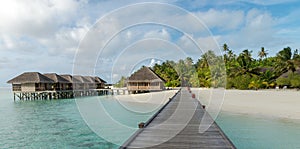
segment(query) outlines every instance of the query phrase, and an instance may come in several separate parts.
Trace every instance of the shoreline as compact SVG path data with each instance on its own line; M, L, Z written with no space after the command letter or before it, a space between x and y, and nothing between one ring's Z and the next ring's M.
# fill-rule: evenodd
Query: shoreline
M166 103L169 99L169 98L173 97L178 90L174 90L176 89L172 90L168 90L156 92L143 93L139 94L120 95L114 95L113 98L121 102L131 102L145 104L158 104L162 105Z
M299 109L300 101L300 92L295 90L235 90L225 90L219 90L224 93L224 100L221 108L221 112L227 112L235 114L241 114L252 115L260 117L266 116L271 118L288 119L300 121L300 107ZM203 104L209 108L209 104L211 96L214 91L218 91L218 89L198 88L192 88L192 92L196 94L196 98Z

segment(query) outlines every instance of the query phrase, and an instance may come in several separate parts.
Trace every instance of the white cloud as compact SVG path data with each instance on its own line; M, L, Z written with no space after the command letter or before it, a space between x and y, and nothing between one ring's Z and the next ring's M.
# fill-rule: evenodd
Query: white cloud
M161 61L159 60L157 60L153 58L153 60L152 58L148 66L148 67L152 67L156 64L161 64Z
M61 25L73 20L70 19L75 15L80 2L72 0L63 0L65 1L57 0L48 0L50 1L43 0L39 1L31 0L25 0L21 1L15 0L9 0L7 1L2 1L0 7L0 18L1 22L0 27L0 33L7 33L12 34L16 36L20 36L24 35L36 37L44 37L52 33Z
M160 29L162 30L156 30L147 32L144 36L144 38L158 38L166 40L170 40L171 39L170 34L164 29Z
M2 42L3 48L10 49L11 49L15 47L15 45L12 39L8 36L2 36Z
M240 52L245 49L246 49L254 50L254 54L258 52L255 50L259 50L261 46L270 47L274 47L279 45L282 43L283 39L276 37L277 30L275 30L275 27L277 23L275 19L272 15L267 12L258 10L256 9L252 9L246 13L243 25L240 29L232 32L220 37L218 40L220 44L226 43L233 49L238 50L240 50L235 52Z
M196 12L195 15L201 19L202 21L203 19L203 23L210 28L216 28L216 27L222 30L228 30L237 29L243 22L244 16L244 12L240 10L223 10L209 9L208 11L202 12Z
M102 17L117 8L140 1L102 1L98 2L94 1L76 0L25 0L21 1L15 0L0 1L0 55L8 58L9 62L1 66L1 71L11 74L26 70L46 71L48 70L60 72L71 71L73 58L81 39L86 39L79 48L78 55L85 55L78 60L83 64L92 64L97 61L102 63L95 70L108 77L111 76L109 68L113 67L113 63L116 59L123 49L140 40L152 38L161 39L176 44L180 49L175 52L169 49L176 48L175 45L169 45L165 43L153 41L140 44L134 48L129 50L124 59L116 68L129 68L122 65L128 63L133 64L142 58L152 58L158 55L161 59L165 58L176 59L192 55L199 58L199 50L186 35L190 35L199 45L203 52L210 50L215 50L220 47L214 42L214 38L221 44L226 43L232 48L238 49L245 48L260 48L261 46L272 47L287 44L286 40L290 41L292 45L297 45L298 37L296 39L298 29L281 27L277 25L287 24L298 21L299 12L293 12L287 16L280 18L276 18L267 10L263 10L253 9L249 10L237 9L229 9L231 4L239 4L247 6L248 1L244 3L244 0L212 1L184 1L182 7L185 8L191 6L197 11L190 14L158 5L152 5L151 9L145 5L142 7L130 7L127 11L115 12L109 17L102 20L96 24L89 35L85 36L97 19ZM279 0L259 1L254 0L249 3L263 4L266 5L282 3ZM101 49L115 33L119 33L108 44L100 57L97 57ZM118 32L128 25L131 25L142 22L146 23L126 29L122 32ZM151 24L147 26L147 22L161 23L170 26L156 25ZM175 32L182 32L183 36L178 34L174 35L173 28L180 29ZM37 56L42 60L38 64L33 61ZM216 34L212 36L209 31L205 29L205 25ZM222 6L224 3L227 7L214 7L215 5ZM202 7L208 8L208 11L203 11ZM199 20L195 19L193 15L197 16ZM285 39L279 38L282 35ZM10 66L4 69L3 66ZM20 67L20 63L25 64Z
M292 2L298 1L296 0L262 0L264 1L260 0L249 0L251 1L247 0L242 0L240 1L248 2L261 5L272 5L285 3Z
M84 1L66 0L62 1L58 0L42 0L38 1L34 0L25 0L23 1L13 0L1 1L0 8L0 42L0 50L10 50L12 54L16 53L28 55L29 54L38 54L42 51L52 53L53 49L58 50L61 52L74 48L78 45L78 41L84 33L86 28L76 26L76 16L80 5L85 3Z

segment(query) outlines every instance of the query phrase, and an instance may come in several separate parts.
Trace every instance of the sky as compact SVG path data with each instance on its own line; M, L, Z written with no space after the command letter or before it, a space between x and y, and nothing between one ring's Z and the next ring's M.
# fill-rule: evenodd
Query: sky
M218 0L162 0L158 1L140 0L42 0L1 0L0 6L0 87L8 86L7 81L12 78L24 72L37 71L43 73L54 72L60 74L98 75L109 83L114 83L123 75L127 76L143 65L151 66L166 60L177 60L191 57L196 61L206 50L212 50L221 54L221 47L225 42L236 54L246 49L253 50L252 56L256 58L261 47L265 47L270 56L274 56L280 50L288 46L294 49L300 49L300 18L300 1L296 0L228 0L224 1Z

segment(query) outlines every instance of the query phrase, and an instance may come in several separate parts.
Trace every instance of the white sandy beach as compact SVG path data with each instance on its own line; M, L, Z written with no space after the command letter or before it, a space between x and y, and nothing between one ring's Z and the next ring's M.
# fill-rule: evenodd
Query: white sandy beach
M300 91L290 90L261 90L257 91L247 90L224 90L224 100L221 111L227 111L232 113L247 114L255 115L260 116L265 116L277 118L282 118L295 119L300 120ZM213 89L197 89L193 88L192 91L200 101L203 105L208 105L209 101L214 99L210 99L211 94Z
M169 99L169 98L173 97L178 90L168 90L164 91L158 92L153 92L140 94L136 94L122 95L118 95L114 96L114 98L120 101L131 102L143 103L152 104L165 104Z
M260 90L256 91L252 90L224 90L224 92L221 89L221 93L224 93L224 99L221 109L222 111L227 112L242 114L249 114L259 116L266 116L276 118L282 118L295 119L300 120L300 91L290 90ZM156 108L160 105L165 104L178 90L169 90L167 91L159 92L155 92L140 94L122 95L118 95L114 97L116 99L125 106L131 107L132 103L141 104L146 104L151 107L144 107L149 110ZM209 101L215 99L210 99L211 95L217 89L195 88L191 88L192 92L196 94L196 98L199 99L201 103L209 107Z
M155 111L157 110L168 101L169 101L169 98L173 97L178 90L167 90L165 91L157 92L153 92L140 94L120 95L113 96L113 98L117 100L123 107L131 111L142 113L146 113Z

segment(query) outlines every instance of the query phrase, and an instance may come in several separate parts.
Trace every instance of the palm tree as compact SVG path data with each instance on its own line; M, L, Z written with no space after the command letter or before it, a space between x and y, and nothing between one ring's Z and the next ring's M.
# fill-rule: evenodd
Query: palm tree
M226 64L228 60L227 52L229 51L229 48L225 42L222 47L223 47L224 55L224 60Z
M251 56L252 51L250 51L247 49L245 50L240 54L238 58L241 60L243 60L245 63L245 65L243 65L248 67L251 63L253 61L252 54Z
M225 42L222 47L223 47L223 51L226 53L228 50L229 52L229 48L227 44Z
M260 60L261 60L266 57L267 57L267 53L268 54L266 50L265 51L264 47L261 47L261 50L258 54L259 58L260 56Z
M230 60L235 57L235 56L232 50L229 50L228 53L228 57Z
M292 71L293 74L296 70L296 68L293 61L291 60L289 60L286 62L287 70Z
M250 51L247 49L245 50L241 53L240 54L237 58L237 61L236 66L231 68L231 72L233 72L233 74L231 75L236 76L245 74L249 74L252 75L253 73L252 71L253 67L252 69L253 58L251 56L252 51Z
M291 59L292 55L291 49L292 48L289 47L285 48L277 53L277 58L278 56L279 60L283 61L287 61Z
M291 49L292 48L289 47L285 48L277 53L276 58L277 58L275 70L276 70L278 76L288 71L290 71L295 72L296 70L296 69L295 65L294 60L290 59L292 58L292 54Z

